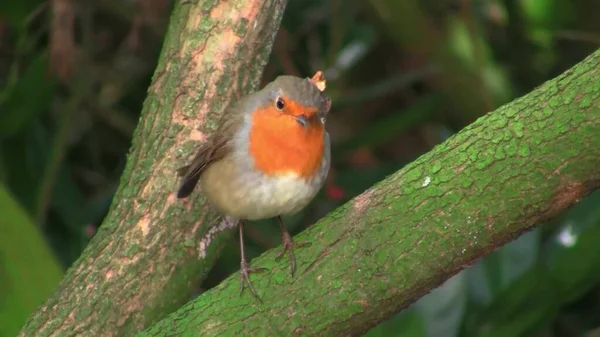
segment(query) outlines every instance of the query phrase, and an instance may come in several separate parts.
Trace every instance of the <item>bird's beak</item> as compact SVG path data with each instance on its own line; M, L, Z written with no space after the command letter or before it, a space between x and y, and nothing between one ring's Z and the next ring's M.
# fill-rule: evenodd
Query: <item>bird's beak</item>
M306 126L308 122L306 116L302 115L299 115L295 117L297 122L301 125L301 126L306 127Z

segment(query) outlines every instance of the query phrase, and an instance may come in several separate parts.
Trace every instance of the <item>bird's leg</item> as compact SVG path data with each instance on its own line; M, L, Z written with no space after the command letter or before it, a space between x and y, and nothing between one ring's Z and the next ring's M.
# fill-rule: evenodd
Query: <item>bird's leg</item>
M277 259L281 258L286 252L289 252L289 255L291 267L291 274L293 278L295 272L296 266L294 251L294 246L301 247L309 245L309 243L299 242L293 242L292 238L285 226L281 217L282 216L277 216L278 221L282 232L283 250L277 255Z
M240 220L238 225L239 229L240 251L241 255L240 274L240 295L244 288L244 283L247 282L248 286L255 297L262 303L262 301L256 292L252 284L249 276L251 273L258 272L266 270L266 268L259 267L254 269L250 268L246 260L245 255L243 235L243 224L244 224L242 220Z

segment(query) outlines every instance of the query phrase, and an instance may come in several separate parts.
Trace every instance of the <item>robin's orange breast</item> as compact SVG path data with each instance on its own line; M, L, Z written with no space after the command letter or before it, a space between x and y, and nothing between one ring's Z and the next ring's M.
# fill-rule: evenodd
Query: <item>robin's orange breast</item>
M249 154L254 161L255 168L267 175L275 176L293 173L302 178L308 179L318 172L324 153L324 138L325 130L323 124L317 121L302 127L292 116L283 114L270 107L257 110L252 115L249 137Z

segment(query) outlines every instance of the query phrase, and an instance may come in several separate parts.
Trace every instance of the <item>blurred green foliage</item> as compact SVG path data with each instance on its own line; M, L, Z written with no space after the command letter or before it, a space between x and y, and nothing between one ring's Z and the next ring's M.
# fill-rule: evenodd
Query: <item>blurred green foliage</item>
M42 300L50 295L62 277L62 270L46 241L29 217L27 213L4 186L0 184L0 208L2 216L0 222L0 336L13 336L20 330L26 319Z
M334 102L328 126L333 142L334 163L326 187L309 208L285 222L294 235L319 218L425 152L482 115L523 94L572 66L600 46L600 2L593 0L491 0L487 1L431 0L308 0L290 1L262 82L266 83L281 73L308 76L321 68L328 78L328 92ZM79 256L106 214L122 172L133 133L157 59L173 3L167 0L109 1L80 1L2 0L0 10L0 336L13 336L30 313L55 287L62 272ZM369 331L368 336L566 336L593 335L600 323L600 196L597 192L554 221L523 236L460 273L404 311ZM276 222L263 221L247 227L248 255L254 256L281 243ZM207 280L197 290L208 289L239 268L239 251L234 238Z

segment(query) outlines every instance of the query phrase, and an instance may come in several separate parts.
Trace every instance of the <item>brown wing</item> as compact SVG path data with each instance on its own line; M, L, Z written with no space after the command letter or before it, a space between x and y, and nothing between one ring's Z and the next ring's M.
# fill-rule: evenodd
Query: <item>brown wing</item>
M191 163L177 170L178 175L183 177L182 181L177 193L177 198L185 198L191 194L204 170L212 163L226 156L231 150L231 146L230 142L237 130L241 125L243 121L243 115L239 109L233 108L226 112L222 118L216 131L213 135L211 139L200 147Z

